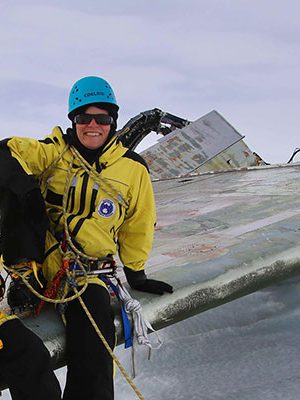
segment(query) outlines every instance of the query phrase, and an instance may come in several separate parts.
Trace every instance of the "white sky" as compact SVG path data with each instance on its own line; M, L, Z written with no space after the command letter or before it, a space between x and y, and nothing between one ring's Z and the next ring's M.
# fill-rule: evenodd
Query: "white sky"
M156 107L189 120L194 120L214 109L221 113L245 138L247 144L268 162L286 162L294 149L300 145L299 123L300 119L299 71L300 61L300 2L296 0L151 0L118 0L107 2L96 0L42 0L0 0L0 102L1 138L13 135L28 136L41 138L50 132L54 125L68 126L66 115L69 90L76 80L86 75L98 75L107 79L112 85L116 93L120 107L119 127L123 126L129 119L142 111Z

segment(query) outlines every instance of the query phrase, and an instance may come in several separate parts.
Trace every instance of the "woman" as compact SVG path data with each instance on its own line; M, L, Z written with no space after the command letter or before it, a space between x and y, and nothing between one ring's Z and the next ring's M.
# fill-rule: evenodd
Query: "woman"
M2 252L5 264L23 274L33 287L39 290L43 278L48 282L48 293L54 293L53 283L62 270L63 260L68 254L70 271L82 268L88 271L97 268L118 253L130 286L134 289L159 294L172 291L172 287L164 282L148 279L143 269L151 251L155 220L155 206L152 185L146 164L139 155L123 147L115 134L119 108L113 91L109 83L100 77L89 76L81 79L74 84L70 92L68 116L73 123L65 135L58 126L45 140L13 137L2 142L0 152L0 184L5 194L1 209ZM66 326L66 355L68 370L63 400L99 399L113 400L113 362L86 316L77 299L69 303L65 312ZM0 321L0 339L3 343L3 348L0 352L0 372L9 386L13 400L38 399L60 400L60 388L50 365L48 352L40 340L18 320L4 315ZM82 297L93 317L112 349L115 343L115 332L109 294L103 281L97 277L89 279L89 283ZM13 277L8 296L9 305L14 309L36 306L36 299L18 277ZM68 290L64 278L60 283L60 289L54 296L65 295L66 290L72 291L72 284ZM83 282L76 279L75 285Z

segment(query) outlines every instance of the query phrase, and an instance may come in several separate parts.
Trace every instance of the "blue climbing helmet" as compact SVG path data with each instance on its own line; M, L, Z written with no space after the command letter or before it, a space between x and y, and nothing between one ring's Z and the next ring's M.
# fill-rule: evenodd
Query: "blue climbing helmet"
M87 76L77 81L73 86L70 92L69 99L69 111L68 116L73 122L74 116L84 111L88 106L93 105L97 106L108 111L109 115L111 115L116 123L118 116L118 107L115 95L112 88L109 83L105 80L99 77L93 76Z

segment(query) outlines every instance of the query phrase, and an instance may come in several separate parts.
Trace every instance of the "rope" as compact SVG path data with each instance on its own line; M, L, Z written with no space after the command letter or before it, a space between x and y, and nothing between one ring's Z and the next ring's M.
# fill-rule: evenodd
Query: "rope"
M40 186L43 187L47 185L47 180L51 170L55 167L69 148L70 147L69 144L66 144L66 145L62 151L44 171L40 174L39 178Z
M140 400L144 400L144 398L129 376L128 375L118 359L113 352L109 345L95 321L85 304L81 297L82 296L78 296L78 299L80 303L91 323L106 349L117 365L127 382L131 387L133 389L137 396ZM75 293L78 292L76 288L74 288Z
M30 283L26 280L26 276L23 276L26 274L23 274L12 268L11 268L4 265L2 266L9 272L14 274L20 278L21 278L23 282L31 292L41 300L47 302L54 304L63 304L72 301L76 299L83 294L86 289L88 285L88 279L86 275L85 279L86 278L83 286L81 290L77 294L67 297L63 299L52 299L41 294L36 290L34 289Z
M107 178L105 178L101 177L99 173L88 163L74 147L70 147L70 151L71 151L75 159L77 159L80 163L85 172L95 180L95 182L102 184L106 184L112 192L113 193L110 192L102 186L101 187L106 193L115 199L118 203L122 205L127 209L129 206L128 202L124 199L120 192L118 192L116 188L111 184Z
M125 309L127 313L131 313L133 318L134 324L134 336L136 340L139 345L144 345L148 347L150 352L153 346L148 336L148 331L155 332L158 340L158 346L154 349L158 349L162 344L162 342L154 329L148 320L145 319L142 315L142 307L140 303L137 299L132 298L126 288L118 282L119 294L120 298L124 304Z
M132 363L132 378L136 378L135 357L135 344L148 346L148 360L150 360L151 352L152 349L159 349L163 342L160 340L159 336L153 328L149 321L144 318L142 314L142 307L140 303L137 299L132 298L130 294L122 284L119 278L115 274L114 277L117 283L115 284L107 277L100 277L113 291L121 303L121 309L122 313L125 348L132 347L132 355L131 359ZM158 346L154 347L148 336L148 331L153 332L156 334ZM133 335L131 334L131 327L127 315L128 314L132 315L133 325Z

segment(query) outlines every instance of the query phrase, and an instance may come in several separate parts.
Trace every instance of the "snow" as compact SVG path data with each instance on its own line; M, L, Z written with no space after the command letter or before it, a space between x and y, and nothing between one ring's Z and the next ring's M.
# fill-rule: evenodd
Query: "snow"
M160 331L159 335L165 341L161 348L152 352L152 360L148 361L145 349L139 349L136 356L137 374L134 382L146 400L218 400L222 399L231 400L295 400L299 398L300 386L300 276L286 281L201 314ZM138 398L118 370L115 382L115 400L132 400ZM131 362L131 352L120 346L115 350L118 357L129 373ZM65 369L61 369L56 373L63 385ZM6 390L2 400L11 399Z

